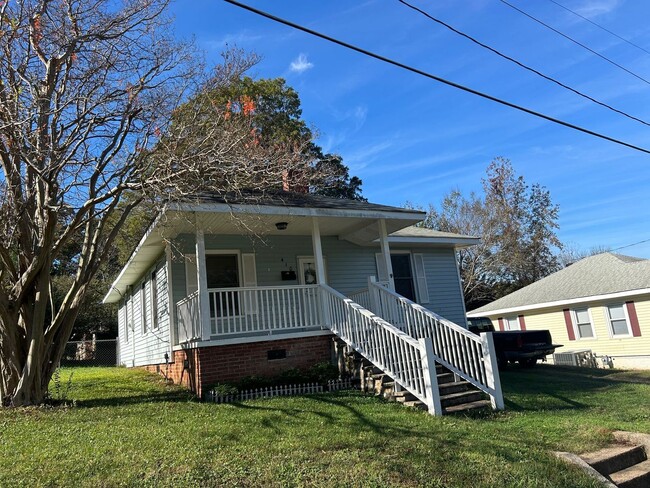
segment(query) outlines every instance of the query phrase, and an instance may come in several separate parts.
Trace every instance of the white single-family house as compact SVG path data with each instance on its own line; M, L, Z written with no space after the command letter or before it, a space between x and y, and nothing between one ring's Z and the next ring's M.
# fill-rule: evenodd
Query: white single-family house
M454 250L476 244L477 238L413 227L425 217L422 211L285 191L232 195L206 195L186 203L170 204L153 222L103 300L108 303L119 303L119 334L120 360L123 364L158 371L202 395L210 385L252 375L271 375L288 368L304 368L332 357L334 337L390 375L398 385L426 404L432 413L442 413L435 366L444 366L460 380L488 394L495 409L503 406L490 335L479 337L467 331L462 291Z

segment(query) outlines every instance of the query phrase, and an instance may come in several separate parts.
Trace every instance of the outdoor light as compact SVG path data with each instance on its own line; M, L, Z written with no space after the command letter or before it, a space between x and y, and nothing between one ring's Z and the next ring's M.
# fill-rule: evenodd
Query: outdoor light
M277 230L283 231L281 230L286 230L288 226L288 223L286 222L279 222L275 224Z

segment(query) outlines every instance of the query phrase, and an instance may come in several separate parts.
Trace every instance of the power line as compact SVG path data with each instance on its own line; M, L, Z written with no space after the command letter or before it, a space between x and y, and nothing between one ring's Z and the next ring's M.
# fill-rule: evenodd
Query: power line
M583 44L569 36L524 11L505 0L499 0L499 1L525 16L538 23L579 46L604 60L609 63L621 69L631 75L650 85L650 81L635 73L605 56Z
M615 251L631 247L641 244L645 243L650 242L650 239L647 239L640 241L627 245L622 246L614 249L611 251Z
M597 27L615 37L648 54L650 54L650 52L641 46L623 37L601 25L584 16L577 12L554 0L548 0L551 2L567 11Z
M447 85L523 112L572 129L645 153L650 155L650 150L573 124L513 103L443 78L356 46L303 26L234 0L225 0L226 2L266 18L328 41L370 57Z
M404 0L397 0L408 8L416 11L431 20L441 25L455 33L488 50L505 59L514 63L520 67L531 72L568 90L590 101L619 114L650 127L650 123L646 121L621 110L615 108L604 102L600 101L549 76L509 56L465 33L459 30L439 19L431 15L427 12L411 4Z

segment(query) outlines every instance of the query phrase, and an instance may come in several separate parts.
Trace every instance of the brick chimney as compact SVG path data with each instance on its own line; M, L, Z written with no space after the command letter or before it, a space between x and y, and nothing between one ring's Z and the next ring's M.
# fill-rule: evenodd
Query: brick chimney
M304 171L300 169L284 169L282 176L283 190L288 192L303 193L307 194L309 190L308 183Z

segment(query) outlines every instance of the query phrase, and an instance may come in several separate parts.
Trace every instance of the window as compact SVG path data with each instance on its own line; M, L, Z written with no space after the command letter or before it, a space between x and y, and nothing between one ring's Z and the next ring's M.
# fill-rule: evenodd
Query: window
M616 305L611 305L607 306L611 334L615 337L620 336L628 336L632 335L626 313L625 308L623 304L618 304Z
M587 308L573 310L574 325L579 338L594 338L594 333L589 313Z
M510 317L505 319L504 321L505 329L508 330L520 330L520 326L519 322L518 317L514 316L516 317Z
M238 254L208 254L206 257L206 272L208 289L231 288L236 288L240 286L239 273L239 258ZM225 317L230 317L239 315L239 293L235 291L224 291L214 294L210 300L210 316L218 318Z
M143 282L141 286L141 293L140 298L142 318L142 329L144 335L147 332L148 326L148 309L146 297L146 282Z
M151 275L151 299L152 321L152 328L157 330L158 326L158 286L156 276L156 271L154 270Z

